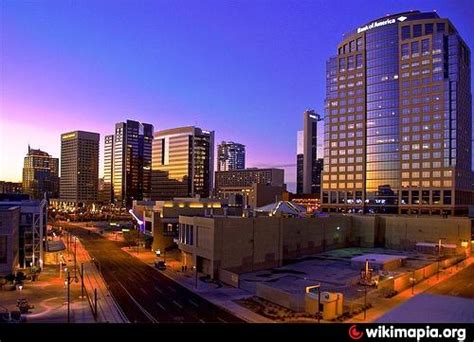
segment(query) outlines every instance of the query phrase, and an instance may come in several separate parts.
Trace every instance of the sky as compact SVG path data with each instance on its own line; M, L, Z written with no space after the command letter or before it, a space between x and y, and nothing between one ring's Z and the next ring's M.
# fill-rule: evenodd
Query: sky
M382 16L408 10L437 11L440 16L450 18L470 48L474 49L474 7L471 0L420 1L412 0L329 0L325 1L285 0L156 0L152 1L122 0L41 1L1 0L0 6L0 180L21 181L22 165L28 146L46 151L58 158L60 154L60 134L71 130L83 130L101 133L101 155L104 135L112 133L116 122L131 119L153 124L156 130L191 125L215 131L216 141L231 140L247 145L247 167L279 167L285 169L285 178L290 190L295 189L296 167L296 131L301 129L304 110L311 108L323 114L325 91L325 61L336 52L336 47L344 33Z

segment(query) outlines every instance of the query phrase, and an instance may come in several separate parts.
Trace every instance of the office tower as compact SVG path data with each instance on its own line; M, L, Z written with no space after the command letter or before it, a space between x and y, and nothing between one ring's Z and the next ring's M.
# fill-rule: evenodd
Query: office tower
M307 194L320 194L320 163L317 158L317 132L318 122L322 120L319 115L314 112L314 110L306 110L303 115L303 121L304 125L303 134L303 158L302 181L302 193Z
M348 33L337 47L337 55L327 61L327 88L325 126L325 157L323 177L323 210L330 211L435 214L466 214L469 204L474 203L470 184L471 166L471 129L472 120L470 66L470 51L451 22L434 12L422 13L417 10L376 19Z
M28 153L24 159L23 176L23 180L22 184L23 188L23 192L29 195L31 199L42 199L45 195L49 198L57 198L59 189L59 158L54 158L46 152L36 149L32 149L28 145Z
M297 132L297 181L296 190L297 194L302 194L303 192L303 173L304 151L304 146L303 142L304 138L304 132L305 131L301 130Z
M114 134L105 136L104 163L104 192L110 193L110 202L117 204L115 205L130 207L133 200L141 200L150 198L151 179L151 158L153 135L153 125L130 120L116 124Z
M244 145L230 141L228 142L224 141L218 145L218 171L222 171L237 170L245 169L245 145Z
M114 134L110 135L106 135L104 139L104 170L102 187L100 186L101 184L99 179L99 196L102 201L106 203L112 203L114 198L113 191L113 161L114 139Z
M152 200L162 200L171 199L175 197L194 197L198 195L201 197L208 197L213 187L214 155L214 131L205 131L196 127L191 126L171 129L155 132L153 143L152 160Z
M98 194L98 175L99 153L99 142L100 134L82 131L73 131L61 135L61 166L60 189L60 201L67 204L72 207L79 206L96 201Z

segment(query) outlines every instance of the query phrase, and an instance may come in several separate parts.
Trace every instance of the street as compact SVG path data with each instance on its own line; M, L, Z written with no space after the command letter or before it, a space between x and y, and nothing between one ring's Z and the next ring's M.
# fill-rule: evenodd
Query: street
M79 237L82 243L91 256L98 260L102 274L113 295L130 322L159 323L165 322L170 323L243 323L244 321L207 301L163 275L158 271L138 260L120 249L122 245L120 243L108 240L98 234L90 233L86 230L72 225L62 224L63 228L67 228L73 234Z
M458 273L441 283L428 290L427 293L442 295L448 295L452 296L469 298L474 299L474 265L469 265L466 269L462 270Z

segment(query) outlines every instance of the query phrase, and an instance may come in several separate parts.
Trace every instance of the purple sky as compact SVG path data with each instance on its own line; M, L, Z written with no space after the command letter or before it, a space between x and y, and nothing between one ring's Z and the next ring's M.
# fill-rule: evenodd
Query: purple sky
M322 112L325 89L325 61L332 55L343 33L383 15L413 9L427 11L436 9L441 16L450 18L471 48L474 40L474 8L471 1L418 1L408 0L386 1L284 1L280 0L120 1L14 1L2 0L0 4L0 180L21 180L22 164L28 143L59 157L60 133L79 129L101 133L101 144L104 135L112 132L115 122L131 119L152 123L156 130L186 125L196 125L216 132L216 140L233 140L247 145L247 166L262 167L270 166L284 167L290 190L294 190L295 175L296 131L302 127L302 112L309 107Z

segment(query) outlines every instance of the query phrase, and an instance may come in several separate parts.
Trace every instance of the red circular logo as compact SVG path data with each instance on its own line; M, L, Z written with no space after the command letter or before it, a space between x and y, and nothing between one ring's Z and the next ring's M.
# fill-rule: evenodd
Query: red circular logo
M352 325L349 329L349 331L348 332L350 337L354 340L358 340L362 338L363 334L363 332L357 330L357 329L356 325Z

